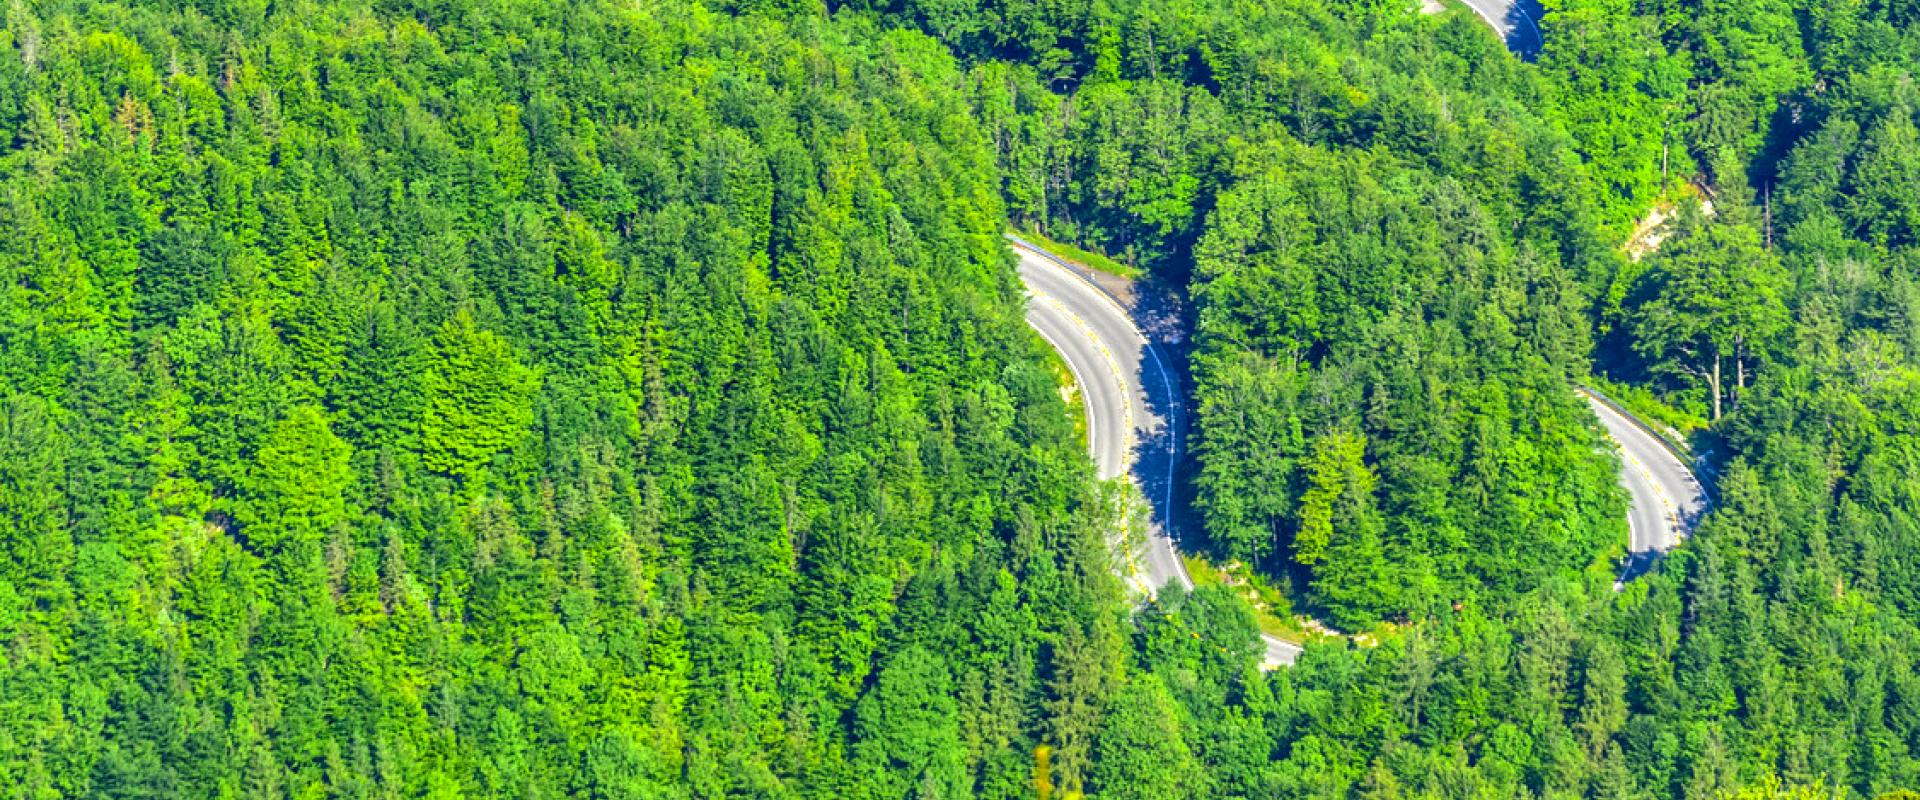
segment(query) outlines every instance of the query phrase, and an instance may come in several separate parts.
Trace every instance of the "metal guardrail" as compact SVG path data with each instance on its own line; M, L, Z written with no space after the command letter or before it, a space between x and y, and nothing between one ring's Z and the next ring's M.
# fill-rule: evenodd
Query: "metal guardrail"
M1042 247L1012 232L1004 232L1002 236L1016 245L1066 269L1101 294L1131 319L1132 315L1128 305L1104 286L1095 274L1082 266L1053 254ZM1171 357L1162 355L1163 345L1148 331L1136 326L1150 356L1155 360L1157 368L1169 382L1169 393L1184 393L1184 382L1181 376L1170 367ZM1292 661L1273 661L1266 657L1277 643L1283 650L1291 648L1290 657L1297 657L1302 644L1261 632L1259 636L1263 649L1262 669L1274 669ZM1169 455L1177 465L1181 457L1179 414L1182 398L1169 396L1169 427L1174 449ZM1176 554L1177 574L1185 588L1191 592L1195 584L1183 560ZM1163 520L1169 538L1178 541L1172 508L1167 508Z
M1672 441L1667 434L1657 429L1643 420L1634 412L1597 389L1585 384L1577 384L1578 390L1591 396L1625 418L1635 426L1654 438L1663 448L1684 464L1690 463L1694 457L1688 452L1689 448Z
M1163 345L1147 330L1134 325L1145 344L1146 351L1165 382L1165 390L1168 394L1168 431L1171 445L1170 458L1172 464L1178 466L1185 449L1181 440L1185 386L1184 378L1172 366L1175 362L1164 351ZM1053 254L1036 244L1012 232L1004 232L1003 236L1012 243L1067 270L1108 300L1131 321L1132 315L1128 304L1102 285L1096 276L1086 268ZM1169 539L1178 541L1178 529L1170 500L1163 512L1163 522ZM1178 563L1178 572L1182 584L1191 591L1194 584L1183 563Z
M1576 384L1577 390L1613 410L1635 427L1646 433L1678 462L1687 473L1702 490L1702 499L1705 507L1712 507L1711 494L1708 490L1710 483L1701 479L1702 470L1697 458L1687 449L1671 440L1668 435L1656 429L1637 415L1599 390L1585 384Z
M1045 259L1071 271L1123 310L1127 309L1128 305L1104 286L1093 271L1083 266L1055 255L1042 246L1012 232L1004 232L1004 238ZM1146 331L1142 330L1143 337L1152 345L1154 340L1145 336Z

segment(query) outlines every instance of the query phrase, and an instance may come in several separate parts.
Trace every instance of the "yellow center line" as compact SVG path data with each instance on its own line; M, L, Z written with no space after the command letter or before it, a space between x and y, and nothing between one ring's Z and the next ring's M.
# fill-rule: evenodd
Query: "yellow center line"
M1109 373L1122 399L1122 453L1130 452L1134 444L1133 396L1120 377L1122 373L1117 359L1107 345L1092 327L1054 296L1035 291L1034 297L1049 304L1052 308L1073 324L1093 344L1107 364ZM1136 548L1126 547L1124 534L1121 543L1125 556L1122 567L1125 576L1143 595L1152 596L1153 588L1140 576L1139 553ZM1089 433L1090 451L1093 434Z

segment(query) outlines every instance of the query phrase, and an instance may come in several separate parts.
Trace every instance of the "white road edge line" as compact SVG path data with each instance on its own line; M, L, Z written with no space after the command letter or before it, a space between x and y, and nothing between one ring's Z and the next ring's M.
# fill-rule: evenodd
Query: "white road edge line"
M1030 290L1034 297L1043 297L1063 315L1086 333L1106 359L1112 375L1123 396L1128 394L1124 382L1120 380L1117 361L1089 325L1056 298ZM1139 554L1128 545L1123 531L1119 541L1123 553L1125 577L1146 597L1152 597L1157 587L1151 587L1143 576L1146 572L1140 568ZM1038 327L1030 324L1031 328L1059 354L1076 380L1085 388L1088 381L1071 359L1065 357L1065 351L1060 344ZM1094 414L1091 395L1082 388L1082 406L1087 422L1089 452L1096 452L1095 439L1098 426L1091 421ZM1130 425L1131 413L1130 406L1125 413ZM1129 432L1123 432L1123 444L1129 437Z
M1020 241L1008 239L1012 248L1029 252L1044 262L1052 261L1076 281L1092 291L1097 298L1114 310L1140 340L1142 348L1150 355L1161 378L1166 396L1169 417L1167 425L1169 458L1163 501L1163 518L1168 522L1166 538L1174 561L1175 573L1186 590L1192 590L1195 586L1178 551L1172 547L1171 496L1179 456L1178 421L1178 402L1164 363L1151 339L1133 324L1131 314L1103 289L1053 256L1027 246ZM1304 650L1300 644L1277 638L1262 632L1258 635L1263 644L1262 667L1268 669L1278 668L1286 663L1266 656L1277 647L1296 656ZM1037 294L1028 286L1030 294ZM1077 320L1079 316L1069 314Z

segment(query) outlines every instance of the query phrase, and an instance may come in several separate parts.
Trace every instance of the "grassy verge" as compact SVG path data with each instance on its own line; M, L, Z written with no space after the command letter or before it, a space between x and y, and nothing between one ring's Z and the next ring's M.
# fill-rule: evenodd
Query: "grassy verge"
M1651 425L1673 444L1684 450L1689 449L1688 437L1695 431L1706 428L1709 423L1704 418L1664 403L1649 390L1643 387L1614 382L1594 375L1588 382L1592 387Z
M1321 634L1305 627L1295 618L1290 601L1284 593L1270 585L1265 578L1255 573L1244 564L1234 562L1224 566L1215 564L1200 555L1182 553L1181 557L1196 586L1227 586L1248 601L1254 613L1257 625L1264 634L1292 642L1302 642Z
M1034 231L1015 229L1018 235L1058 258L1075 263L1129 280L1134 280L1142 277L1143 273L1139 268L1122 263L1104 255L1052 240Z
M1078 381L1059 352L1048 346L1046 360L1062 399L1069 407L1076 440L1084 450L1088 444L1086 410Z

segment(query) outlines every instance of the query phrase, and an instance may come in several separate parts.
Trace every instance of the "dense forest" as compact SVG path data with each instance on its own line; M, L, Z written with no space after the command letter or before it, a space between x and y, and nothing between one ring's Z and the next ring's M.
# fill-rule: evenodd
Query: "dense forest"
M1538 61L1516 59L1472 13L1334 0L695 2L351 0L14 1L0 44L0 794L8 797L1619 798L1877 797L1920 787L1920 98L1920 15L1886 0L1549 1ZM1254 613L1232 590L1168 591L1138 607L1110 576L1109 532L1124 514L1124 488L1095 482L1044 345L1022 325L1023 296L1001 234L1011 224L1113 256L1191 300L1192 549L1251 564L1318 619L1372 638L1313 641L1295 668L1260 672ZM1649 576L1612 590L1626 536L1617 460L1570 385L1598 374L1684 420L1717 475L1715 513ZM1620 246L1653 211L1673 220L1645 258Z
M1262 676L1235 669L1153 627L1162 619L1210 618L1232 598L1168 595L1140 617L1135 663L1169 692L1181 723L1141 750L1194 765L1180 792L1153 782L1150 767L1097 787L1103 796L1597 797L1874 796L1920 786L1920 616L1915 615L1915 366L1919 361L1909 198L1920 174L1912 69L1920 38L1909 13L1892 3L1716 5L1561 2L1547 5L1544 51L1531 67L1508 58L1462 9L1425 21L1402 9L1341 4L1151 5L1068 25L1093 53L1064 81L1058 71L1001 158L1011 214L1060 237L1132 259L1193 294L1196 502L1206 524L1197 546L1257 563L1325 619L1353 629L1394 621L1380 646L1313 645L1297 669ZM1635 386L1703 426L1693 439L1719 477L1719 506L1689 545L1618 595L1607 584L1624 539L1610 461L1566 387L1591 372ZM1635 259L1620 245L1650 210L1673 218L1656 253ZM1210 634L1249 638L1244 619ZM1006 58L1003 42L972 55Z
M1118 604L1100 547L1102 508L1009 270L990 141L965 113L963 74L936 41L861 24L723 16L689 4L654 7L477 3L429 10L322 4L168 9L84 4L11 9L0 75L6 182L0 249L6 269L0 517L0 770L8 797L706 797L792 793L858 797L1027 785L1038 743L1054 743L1063 775L1083 771L1100 698L1117 675Z

